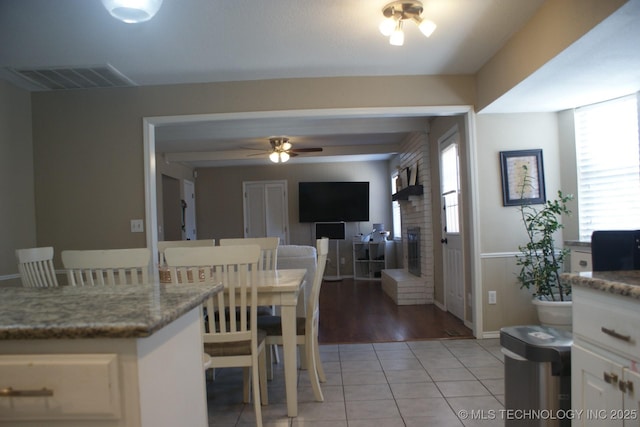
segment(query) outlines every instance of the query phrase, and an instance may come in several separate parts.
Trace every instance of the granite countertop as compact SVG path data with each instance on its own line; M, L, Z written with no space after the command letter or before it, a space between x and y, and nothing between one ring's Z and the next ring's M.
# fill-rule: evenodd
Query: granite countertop
M640 301L640 270L627 270L623 271L606 271L573 273L565 273L561 275L562 282L568 284L573 287L577 286L582 287L589 288L638 300Z
M84 287L31 288L13 287L0 288L0 340L29 339L109 338L136 338L147 337L202 303L207 297L218 292L224 287L220 284L150 284L139 285Z

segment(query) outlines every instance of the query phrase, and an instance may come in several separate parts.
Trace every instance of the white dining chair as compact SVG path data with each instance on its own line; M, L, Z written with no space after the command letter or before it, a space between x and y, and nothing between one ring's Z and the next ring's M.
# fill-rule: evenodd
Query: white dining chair
M18 263L18 268L20 275L23 287L57 287L58 283L53 262L54 251L53 247L37 247L35 248L19 249L15 251Z
M319 313L319 296L327 258L329 239L324 238L316 240L317 254L317 266L310 296L307 302L306 317L298 317L296 325L297 335L296 339L297 345L303 347L303 354L300 355L301 359L304 357L306 368L309 374L314 396L317 401L325 401L319 382L325 382L326 378L320 357L318 339ZM266 345L283 344L282 331L282 321L280 316L258 316L258 328L267 332Z
M260 260L258 266L258 270L275 270L277 265L277 255L280 239L277 237L259 237L257 238L224 238L218 240L219 246L233 246L251 244L256 244L260 246L261 252ZM267 315L276 315L276 310L275 306L259 306L257 311L258 316ZM269 350L270 356L272 355L277 364L280 360L277 345L270 345ZM267 367L270 378L272 375L271 371L272 367L270 362ZM269 362L272 358L268 357Z
M69 285L76 286L114 285L125 284L139 284L148 283L151 254L150 250L146 248L133 248L128 249L86 250L66 250L61 253L63 265L67 271Z
M256 244L260 246L261 251L261 255L258 267L259 270L275 270L277 263L277 252L280 239L277 237L260 237L258 238L228 238L218 239L219 246L232 246L252 244Z
M245 245L230 247L174 247L166 249L165 256L172 283L196 282L207 283L224 283L225 290L207 299L203 305L202 316L204 353L210 357L202 359L205 369L212 368L244 367L244 400L248 402L249 388L253 388L253 399L257 425L262 426L261 404L268 404L266 376L265 333L257 329L257 293L256 278L260 249L258 245ZM238 314L229 316L224 314L228 312Z
M194 240L187 240L165 241L157 241L158 258L159 266L164 266L166 263L164 257L164 252L167 248L172 247L198 247L215 246L215 239L198 239Z

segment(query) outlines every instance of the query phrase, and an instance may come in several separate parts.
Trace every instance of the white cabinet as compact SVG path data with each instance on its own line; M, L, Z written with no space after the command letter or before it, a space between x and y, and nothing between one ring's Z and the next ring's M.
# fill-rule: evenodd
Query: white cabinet
M383 240L378 242L353 242L353 268L355 280L381 280L381 271L388 268L389 252L391 248L390 243L388 246L387 241Z
M65 354L23 355L0 355L0 421L35 420L111 419L117 419L121 416L118 373L118 362L116 354L91 354L75 355Z
M149 336L136 338L21 339L0 341L0 426L21 427L108 427L207 426L206 390L202 362L202 339L198 306ZM11 394L11 390L40 394L28 397Z
M638 369L640 330L640 314L637 300L607 293L597 290L573 287L573 325L574 343L572 349L572 408L574 412L583 411L581 416L574 419L573 426L638 426L640 422L640 376Z

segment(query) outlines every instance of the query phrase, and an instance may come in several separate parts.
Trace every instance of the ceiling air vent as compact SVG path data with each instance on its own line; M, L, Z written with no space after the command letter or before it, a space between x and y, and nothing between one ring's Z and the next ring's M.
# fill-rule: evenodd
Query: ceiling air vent
M59 90L78 89L101 88L136 86L137 85L110 65L106 65L70 68L66 67L53 67L33 69L24 69L12 68L11 72L41 89L48 90Z

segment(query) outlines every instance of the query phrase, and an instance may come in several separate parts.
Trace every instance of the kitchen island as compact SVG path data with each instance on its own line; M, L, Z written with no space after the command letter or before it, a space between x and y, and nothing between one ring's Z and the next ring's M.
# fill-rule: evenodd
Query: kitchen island
M149 284L145 285L88 287L26 288L10 287L0 288L0 424L24 427L41 426L95 426L104 427L175 426L180 425L207 426L206 394L202 364L202 341L199 308L206 298L222 290L222 284L192 285Z
M574 274L563 274L561 280L572 287L573 311L573 343L571 352L572 408L575 413L584 415L573 420L573 426L600 425L638 425L640 418L640 374L639 370L640 354L640 270L626 271L603 271Z

